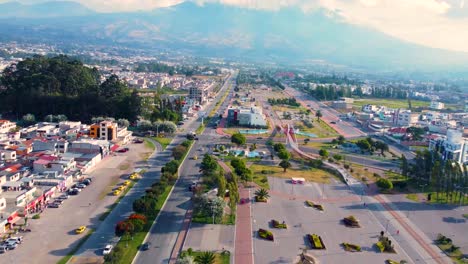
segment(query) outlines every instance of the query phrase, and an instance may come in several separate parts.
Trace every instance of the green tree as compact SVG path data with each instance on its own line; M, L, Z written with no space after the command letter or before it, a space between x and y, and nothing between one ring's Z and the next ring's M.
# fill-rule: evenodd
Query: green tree
M22 118L22 120L23 124L27 126L30 125L34 124L36 120L34 115L29 113L25 115Z
M290 162L287 160L282 160L279 164L280 167L284 169L284 172L286 172L286 170L292 166Z
M321 116L322 117L323 116L321 110L317 110L315 114L315 116L320 123Z
M239 133L238 133L231 135L231 142L239 146L242 145L244 145L246 142L246 138L243 134Z
M213 252L205 251L195 257L195 263L200 264L214 264L216 259L216 257L214 253Z
M320 149L319 151L319 155L323 158L327 158L329 156L329 152L325 149Z
M339 143L340 145L345 143L345 141L346 141L344 136L343 135L339 135L337 138L338 145Z
M378 187L384 190L389 190L393 189L393 184L390 180L383 178L379 178L376 183Z
M400 167L402 175L406 177L406 179L408 178L409 168L410 170L409 166L408 161L404 155L402 153L400 160L401 158L401 162Z
M270 197L269 193L266 189L262 188L255 191L255 196L261 200L268 199Z
M278 157L283 160L289 160L291 157L290 151L289 153L287 150L280 150L282 151L278 152Z
M275 143L273 146L273 147L276 152L280 152L282 150L286 150L286 148L284 144L280 143Z

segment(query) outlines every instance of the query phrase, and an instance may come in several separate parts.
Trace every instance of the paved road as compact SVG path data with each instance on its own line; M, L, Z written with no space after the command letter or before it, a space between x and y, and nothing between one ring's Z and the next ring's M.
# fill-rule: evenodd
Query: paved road
M186 212L191 207L190 203L191 193L187 191L187 186L191 181L199 176L198 168L200 160L196 161L191 159L195 154L200 155L199 148L204 147L212 141L216 134L213 135L213 129L208 127L203 135L198 136L199 140L197 140L188 155L188 159L183 163L180 169L180 177L159 216L156 222L151 229L149 234L145 241L151 243L151 248L147 251L139 252L133 262L138 264L151 263L168 263L179 233L182 227ZM227 88L232 88L237 75L233 74L221 89L217 97L204 111L208 113L212 110L216 102L221 99ZM200 124L198 121L186 124L185 131L195 130ZM179 136L172 141L168 148L172 148L184 140L184 136Z
M48 208L41 214L41 218L36 220L29 219L28 223L33 232L22 234L25 241L16 250L0 255L0 263L56 263L72 249L84 235L76 235L73 230L82 225L86 225L89 228L94 228L100 223L99 216L106 211L109 206L114 203L117 197L112 195L106 195L103 197L104 192L109 185L113 186L119 180L122 175L128 175L125 171L119 169L119 165L128 163L130 166L127 172L131 171L136 161L135 166L141 166L138 162L141 158L140 153L151 150L146 149L144 144L129 144L130 151L124 154L119 153L115 156L109 156L100 162L92 171L88 172L88 176L93 178L93 183L82 191L79 195L70 197L60 208ZM57 196L62 194L57 192Z
M287 87L284 92L295 98L306 108L311 108L315 111L320 110L322 114L322 119L325 121L339 133L346 137L346 138L351 137L365 136L367 134L363 132L353 124L346 121L338 122L335 124L331 124L331 122L335 122L340 119L340 113L335 110L316 100L312 97L302 92L289 87Z

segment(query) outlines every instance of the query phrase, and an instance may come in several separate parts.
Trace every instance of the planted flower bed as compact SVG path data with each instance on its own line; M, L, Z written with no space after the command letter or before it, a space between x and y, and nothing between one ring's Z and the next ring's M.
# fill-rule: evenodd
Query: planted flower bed
M283 221L281 224L280 222L276 220L272 220L271 223L272 221L272 226L275 228L283 229L287 229L287 224Z
M321 237L315 234L308 234L307 237L311 245L312 249L326 249L326 248Z
M322 205L313 203L312 201L307 200L306 203L309 207L312 207L318 210L323 211L324 211L324 207Z
M274 241L274 237L272 232L264 229L259 229L258 232L259 236L262 238L272 241Z
M263 198L258 196L255 196L255 201L258 202L262 202L266 203L267 202L267 198Z
M344 225L348 227L359 228L360 226L359 222L355 217L351 215L351 216L346 217L343 219Z
M388 239L388 237L382 236L380 236L379 241L375 244L376 246L380 251L380 252L391 253L396 253L392 244L391 240Z
M355 252L359 252L361 251L361 247L359 245L347 243L345 242L343 242L342 245L346 251Z

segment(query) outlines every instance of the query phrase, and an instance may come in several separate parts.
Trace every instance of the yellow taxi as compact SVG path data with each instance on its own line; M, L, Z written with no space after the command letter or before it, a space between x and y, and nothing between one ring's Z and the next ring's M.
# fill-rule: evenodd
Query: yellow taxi
M121 191L117 189L118 190L113 191L113 195L118 196L119 195Z
M125 189L125 186L121 185L122 186L118 186L117 189L117 190L122 191Z
M196 154L194 157L193 155L193 160L198 160L198 156Z
M127 186L131 183L130 182L129 180L126 180L123 182L123 186Z
M139 175L136 173L134 173L130 175L129 178L130 180L134 180L138 178Z
M75 230L76 235L77 234L80 234L84 232L86 230L86 226L81 226Z

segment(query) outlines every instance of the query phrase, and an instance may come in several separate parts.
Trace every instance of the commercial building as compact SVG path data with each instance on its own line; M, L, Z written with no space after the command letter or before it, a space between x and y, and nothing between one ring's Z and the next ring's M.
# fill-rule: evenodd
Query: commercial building
M194 86L190 86L189 91L189 99L191 99L196 103L201 105L205 103L207 101L208 93L208 89L205 87L193 85Z
M254 107L246 108L241 107L237 108L228 108L228 122L234 125L263 128L267 126L266 120L261 108L252 106Z
M464 137L462 131L453 129L449 129L446 136L441 136L430 140L429 147L430 150L440 152L444 160L452 160L457 162L461 164L468 164L468 138Z

